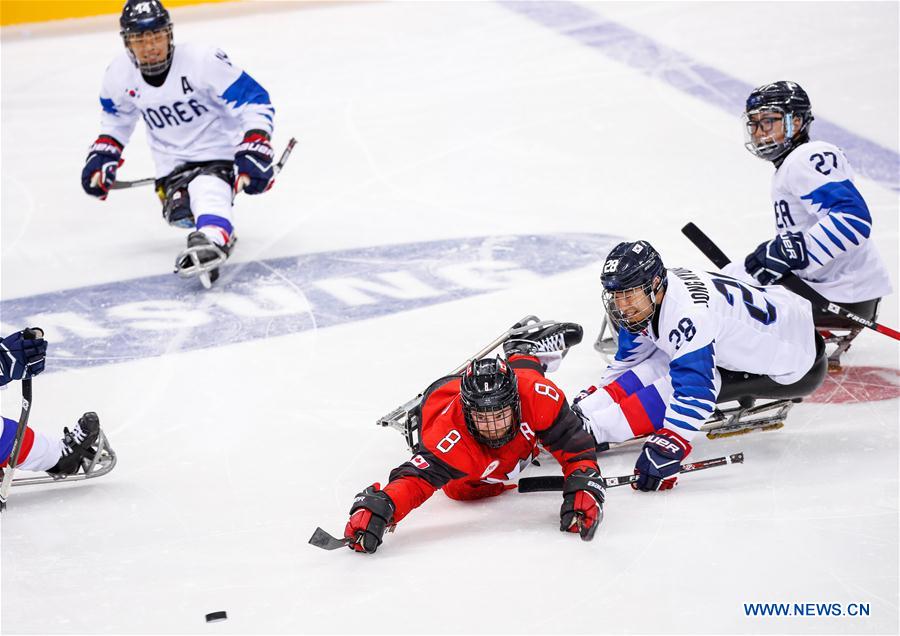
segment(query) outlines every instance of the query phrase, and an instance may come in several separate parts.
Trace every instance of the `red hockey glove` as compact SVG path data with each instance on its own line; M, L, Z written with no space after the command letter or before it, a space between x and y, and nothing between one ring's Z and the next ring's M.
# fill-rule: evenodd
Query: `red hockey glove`
M387 526L393 517L395 507L389 496L379 489L381 485L377 482L357 495L350 511L350 518L345 528L344 537L350 539L349 547L357 552L374 553L382 542L383 535Z
M587 470L582 469L574 472L566 478L564 485L564 499L560 513L560 530L566 532L578 532L584 541L590 541L602 521L603 515L603 505L605 498L605 490L601 474L597 470L591 469Z

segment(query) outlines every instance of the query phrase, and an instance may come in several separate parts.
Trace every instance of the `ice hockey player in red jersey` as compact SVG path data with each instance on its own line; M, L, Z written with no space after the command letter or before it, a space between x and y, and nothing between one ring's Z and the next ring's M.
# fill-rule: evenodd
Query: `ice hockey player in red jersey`
M591 541L603 516L604 490L591 435L584 430L580 419L571 409L562 391L544 375L543 354L553 355L553 343L563 343L565 330L577 330L580 341L581 327L568 323L557 323L531 340L511 340L504 344L505 360L499 356L470 362L461 375L442 377L427 388L421 402L421 442L414 457L392 471L383 490L377 482L354 498L344 536L350 540L349 547L358 552L374 553L382 541L386 528L397 523L440 489L451 499L470 500L501 495L539 453L538 442L560 463L565 477L564 500L561 509L560 531L578 532L583 540Z

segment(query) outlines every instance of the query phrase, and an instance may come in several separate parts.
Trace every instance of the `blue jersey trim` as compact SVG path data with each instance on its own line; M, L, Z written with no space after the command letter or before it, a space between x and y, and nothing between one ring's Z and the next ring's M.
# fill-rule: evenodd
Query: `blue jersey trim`
M99 100L102 108L104 112L116 116L118 115L118 111L112 99L100 97Z
M830 258L834 258L834 256L826 246L814 236L812 234L808 234L818 245ZM814 257L812 253L810 253L810 256ZM819 264L822 263L816 259Z
M819 225L828 238L838 247L843 251L846 251L846 249L838 238L830 231L828 229L824 224L820 223Z
M3 417L3 421L2 434L0 434L0 465L8 460L13 448L18 425L16 421Z
M673 403L671 407L674 412L684 416L692 418L697 420L701 422L705 421L706 416L694 410L689 408L683 407L678 404Z
M829 214L829 217L836 228L838 230L849 240L855 245L859 245L859 241L854 232L840 221L835 214Z
M224 101L228 103L235 102L230 106L235 109L247 104L254 104L271 105L270 98L266 90L249 75L243 71L240 76L229 86L221 96Z
M845 180L838 182L830 182L823 185L804 196L800 197L814 205L819 204L823 210L838 211L857 217L871 223L871 215L862 196L850 180Z
M672 359L670 363L670 374L673 385L677 392L678 387L682 385L694 385L713 389L713 374L715 351L714 342L711 343L701 348ZM692 380L688 383L684 383L684 380Z
M871 231L871 227L870 225L855 218L847 216L844 216L843 220L847 222L851 226L862 236L865 238L869 238Z
M692 399L687 398L683 396L680 396L676 399L682 404L687 406L691 406L711 412L714 410L714 406L707 401L703 401Z
M639 334L633 334L623 329L620 329L618 335L618 348L616 353L615 360L620 361L626 361L635 351L638 348L639 344L635 342Z
M232 224L226 219L217 215L204 214L199 216L196 221L196 227L199 229L205 226L215 226L224 229L230 237L234 229L233 228Z
M698 429L692 425L684 421L669 417L665 417L665 421L670 423L676 426L676 427L691 431L697 431Z

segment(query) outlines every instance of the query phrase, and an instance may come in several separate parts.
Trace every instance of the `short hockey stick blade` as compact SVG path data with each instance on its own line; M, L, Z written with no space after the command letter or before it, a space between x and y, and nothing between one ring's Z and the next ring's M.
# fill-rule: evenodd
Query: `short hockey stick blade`
M721 269L728 265L731 261L713 241L701 230L693 222L689 222L681 230L684 235L708 258L712 261L715 266Z
M351 540L347 538L337 539L318 526L309 541L309 544L329 551L341 548L347 546Z

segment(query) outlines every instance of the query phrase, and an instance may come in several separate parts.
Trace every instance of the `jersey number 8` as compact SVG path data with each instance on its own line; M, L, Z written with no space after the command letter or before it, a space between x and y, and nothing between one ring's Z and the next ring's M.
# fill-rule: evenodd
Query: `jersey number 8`
M435 447L443 453L448 453L456 443L460 441L461 437L460 433L454 429L449 431L445 437L441 439Z

